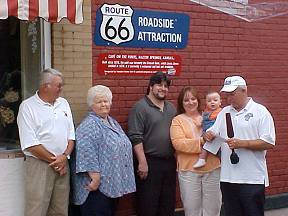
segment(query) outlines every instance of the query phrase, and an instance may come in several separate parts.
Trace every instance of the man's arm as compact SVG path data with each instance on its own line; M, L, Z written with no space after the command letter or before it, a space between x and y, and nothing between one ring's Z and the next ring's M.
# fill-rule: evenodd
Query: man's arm
M263 109L265 110L259 110L261 111L260 116L261 114L261 117L257 125L258 125L258 130L259 138L254 140L242 140L234 138L226 140L228 144L231 149L244 148L251 150L260 151L271 149L273 149L275 145L275 129L274 122L272 116L267 109Z
M66 156L71 155L72 152L74 148L75 142L74 140L69 140L68 143L67 147L65 151L62 153Z
M57 171L61 176L66 174L67 172L66 166L67 160L66 156L65 155L61 155L61 157L56 157L43 146L44 145L38 144L40 145L33 146L26 149L26 151L28 151L33 155L39 159L45 161L49 163L49 166L53 167L55 171Z
M138 161L138 168L137 172L140 178L140 179L144 179L147 177L148 173L148 166L144 150L143 144L144 124L145 120L144 113L145 112L141 111L143 109L139 106L134 106L130 112L128 118L128 136L132 144L134 151L135 154Z
M229 145L230 149L246 148L246 149L259 151L264 150L266 150L274 148L274 145L266 142L260 139L254 140L242 140L234 138L226 140L228 145Z
M36 145L31 147L26 148L26 151L30 152L33 155L41 160L45 161L49 163L53 162L54 160L51 158L55 156L50 152L41 144L38 144L40 145Z
M142 143L141 143L134 145L134 152L138 161L138 168L137 172L141 180L142 179L146 179L148 175L148 166Z
M50 158L54 161L48 165L56 168L57 171L65 170L65 172L61 173L60 171L60 174L67 174L65 173L67 172L66 167L68 165L67 161L68 157L72 152L74 147L74 140L69 140L67 146L66 150L61 154L59 155L54 156L54 155Z

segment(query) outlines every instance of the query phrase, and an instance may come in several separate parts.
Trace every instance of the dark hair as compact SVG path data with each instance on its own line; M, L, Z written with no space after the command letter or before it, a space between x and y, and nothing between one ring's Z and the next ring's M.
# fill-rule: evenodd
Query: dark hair
M185 112L185 110L183 106L183 102L185 95L187 92L191 92L194 97L196 97L197 101L198 101L198 105L197 109L200 113L201 109L201 101L197 92L193 87L189 86L183 88L182 89L179 94L177 101L177 108L178 114L186 113Z
M150 87L156 84L161 84L162 82L166 82L168 87L170 86L171 81L167 75L167 74L160 71L159 71L155 73L150 77L150 79L149 84L147 88L147 95L148 95L150 91Z

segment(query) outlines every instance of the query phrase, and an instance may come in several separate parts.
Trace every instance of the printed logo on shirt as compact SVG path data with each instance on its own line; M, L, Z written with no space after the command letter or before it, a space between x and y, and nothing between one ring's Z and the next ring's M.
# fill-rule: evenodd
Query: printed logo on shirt
M244 117L245 120L248 121L249 121L250 118L254 116L253 115L252 113L247 113Z

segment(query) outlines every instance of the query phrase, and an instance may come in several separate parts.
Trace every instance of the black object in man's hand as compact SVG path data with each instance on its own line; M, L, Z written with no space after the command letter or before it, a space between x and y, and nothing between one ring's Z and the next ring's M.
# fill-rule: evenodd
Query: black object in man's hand
M231 117L230 113L226 113L226 123L227 131L227 135L229 138L233 138L234 137L234 133ZM230 156L230 160L232 164L237 164L239 161L239 157L235 151L236 150L232 149L232 152Z

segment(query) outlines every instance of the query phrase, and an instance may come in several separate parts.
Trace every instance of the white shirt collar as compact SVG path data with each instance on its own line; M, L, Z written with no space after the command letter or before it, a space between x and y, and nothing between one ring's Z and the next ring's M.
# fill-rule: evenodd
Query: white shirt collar
M247 98L250 100L248 102L242 110L238 111L231 105L230 106L230 111L237 113L238 115L244 113L248 111L252 105L252 103L254 103L253 99L251 97Z
M40 91L37 90L34 96L37 102L43 105L54 106L54 107L58 106L61 102L60 102L59 98L56 99L53 105L49 103L44 101L39 97L38 92Z

